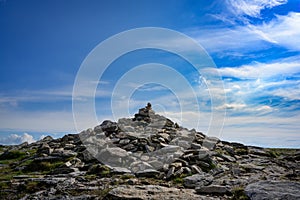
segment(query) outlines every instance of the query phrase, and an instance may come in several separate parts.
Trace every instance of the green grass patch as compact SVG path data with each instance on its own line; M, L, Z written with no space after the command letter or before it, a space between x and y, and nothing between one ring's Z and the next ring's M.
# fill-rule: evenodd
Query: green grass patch
M132 174L125 174L121 175L120 179L126 180L127 179L135 178L136 177Z
M1 173L0 181L7 181L12 180L14 176L21 175L22 175L22 172L18 171L17 172L11 171L6 171L8 172Z
M236 150L235 148L235 153L239 155L247 155L248 153L248 149L246 148L237 148Z
M87 175L89 175L93 174L97 175L101 177L109 177L111 176L111 172L110 168L106 167L108 166L102 165L96 164L98 165L95 165L91 166L87 173Z
M180 175L176 177L175 177L171 180L173 184L178 185L182 185L184 182L183 178L184 179L186 177L190 176L190 174L184 174L184 173Z
M17 159L21 159L25 157L26 156L26 152L18 150L10 150L12 151L7 151L0 155L0 160L8 160Z
M26 183L25 187L25 191L29 193L32 193L40 189L39 184L39 182L33 181Z
M235 187L237 188L233 188L232 192L233 196L232 196L231 200L250 200L248 196L246 195L243 187Z
M60 161L53 162L43 161L44 162L36 161L31 161L24 170L24 172L42 172L47 173L54 169L62 166L63 164L64 166L64 162Z
M29 149L31 150L24 151L16 150L8 151L0 155L0 164L9 165L13 165L18 163L18 164L24 160L29 158L33 156L36 152L36 150L34 149Z
M0 184L0 190L9 189L10 187L10 182L6 181L1 181Z
M93 174L89 174L84 176L87 180L94 180L98 177L97 176Z
M175 184L183 184L183 182L184 182L182 177L176 177L171 181Z
M266 149L267 151L270 155L272 157L276 158L282 155L291 155L295 154L298 150L297 149L293 149L279 148L268 148Z

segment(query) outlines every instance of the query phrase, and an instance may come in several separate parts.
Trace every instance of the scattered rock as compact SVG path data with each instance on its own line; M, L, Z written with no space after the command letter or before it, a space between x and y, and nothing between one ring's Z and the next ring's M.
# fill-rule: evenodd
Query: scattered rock
M213 150L216 146L216 145L220 140L218 138L214 137L206 137L204 140L202 145L204 146L202 147L208 148L206 149Z
M183 179L184 181L184 186L188 188L195 188L201 186L206 186L212 183L213 179L213 176L204 172L201 173L190 176L189 176Z
M195 194L193 190L187 189L168 188L166 187L155 185L147 185L135 186L127 185L123 185L116 188L115 188L110 191L105 198L105 199L124 200L129 200L136 199L134 200L155 199L162 199L166 200L177 199L187 199L192 200L211 199L213 199L208 197L202 196Z
M120 167L114 167L112 170L112 174L125 174L129 173L130 175L131 171L129 169Z
M298 182L277 181L258 181L260 182L255 182L251 184L247 185L246 189L245 187L245 192L248 197L252 200L270 199L287 200L296 200L300 199L300 183Z
M215 194L219 195L230 194L230 193L229 189L225 186L215 185L211 185L207 186L202 186L198 187L195 189L198 194Z
M143 177L154 178L158 176L159 174L160 176L160 172L156 170L152 169L146 169L142 171L139 171L135 173L137 177Z

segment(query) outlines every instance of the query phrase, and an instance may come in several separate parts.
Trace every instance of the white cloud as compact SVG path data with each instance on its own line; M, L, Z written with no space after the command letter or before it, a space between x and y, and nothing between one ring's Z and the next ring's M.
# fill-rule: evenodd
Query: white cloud
M218 72L223 76L233 77L243 79L253 79L270 78L276 76L288 77L298 73L300 72L300 62L299 64L300 57L290 57L292 58L288 58L269 63L261 63L257 62L252 64L239 66L240 67L225 67L217 69ZM205 72L210 73L215 73L215 69L207 68L206 67Z
M48 136L44 135L41 135L39 138L39 140L41 140L45 138L46 137Z
M227 0L226 2L226 6L227 4L229 10L236 16L238 17L247 16L258 18L260 17L261 10L263 10L266 8L272 8L280 5L285 4L289 1L285 0Z
M287 16L282 16L278 15L277 18L269 23L265 23L261 25L255 26L250 26L251 29L255 32L259 32L263 34L266 38L262 37L262 39L264 39L267 41L275 43L285 47L292 50L296 50L299 51L300 49L300 44L299 46L300 38L300 13L290 12Z
M223 105L217 108L217 109L221 109L234 110L239 110L245 108L247 105L243 103L227 103Z
M218 53L220 57L228 55L239 57L243 56L246 52L248 57L259 55L251 55L253 52L267 49L271 47L275 44L294 51L300 51L300 45L298 45L300 39L300 13L292 12L285 16L277 15L272 21L259 24L236 25L231 28L213 28L202 29L196 28L188 30L188 34L197 39L197 40L209 53Z
M25 90L13 92L4 94L0 92L0 106L3 105L13 107L18 107L19 103L36 102L52 102L67 101L71 101L73 97L73 91L72 86L67 86L56 89L33 90ZM90 84L88 84L79 89L81 90L77 92L75 97L73 98L78 101L93 98L109 97L112 94L108 88L110 87L109 82L99 81L97 83L102 85L101 89L97 89L96 92L91 90Z
M250 78L253 79L264 78L268 78L280 75L283 76L290 76L296 73L300 73L300 63L298 62L291 62L289 63L257 63L250 65L246 65L239 67L227 67L218 69L219 72L224 76L236 77L237 78L246 79Z
M3 144L20 144L26 142L31 143L35 142L35 140L32 135L31 135L27 133L23 133L23 135L11 134L9 136L5 137L0 137L0 143Z
M266 44L264 44L260 36L255 33L247 27L242 26L238 26L234 28L225 28L203 29L198 29L190 30L188 34L195 38L209 53L219 53L223 55L230 54L239 57L244 55L244 53L250 52L258 48L263 49L267 48Z
M289 100L300 100L300 84L298 81L298 84L296 86L287 88L279 88L273 91L272 90L272 94L278 96L283 97Z
M266 105L262 106L261 106L257 108L257 111L272 111L272 108L270 106Z

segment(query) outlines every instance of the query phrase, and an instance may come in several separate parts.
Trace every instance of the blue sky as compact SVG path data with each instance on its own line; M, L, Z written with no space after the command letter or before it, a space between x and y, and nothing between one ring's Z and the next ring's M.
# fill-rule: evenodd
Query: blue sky
M252 145L271 147L300 147L300 141L300 27L300 2L296 0L230 0L196 1L68 1L0 0L0 144L10 144L37 140L45 135L60 136L66 133L76 132L72 112L72 95L73 85L78 71L85 58L99 43L112 36L126 30L144 27L163 27L181 32L197 41L213 59L222 78L226 95L226 102L217 106L217 109L226 109L226 117L222 134L217 136L225 140L236 141ZM171 66L184 76L193 87L198 87L197 102L200 107L195 110L189 95L185 94L184 104L190 109L181 112L176 94L161 85L149 84L137 88L130 100L130 114L150 100L153 104L156 111L189 128L196 127L195 118L200 118L201 123L197 128L205 133L209 124L210 100L204 82L209 80L202 79L187 62L169 53L150 49L126 54L115 61L104 73L97 91L96 106L99 121L111 117L111 98L110 93L122 75L135 66L152 62L160 63ZM215 70L206 68L206 74L215 74ZM86 128L97 124L90 124L87 117ZM178 45L185 46L178 41Z

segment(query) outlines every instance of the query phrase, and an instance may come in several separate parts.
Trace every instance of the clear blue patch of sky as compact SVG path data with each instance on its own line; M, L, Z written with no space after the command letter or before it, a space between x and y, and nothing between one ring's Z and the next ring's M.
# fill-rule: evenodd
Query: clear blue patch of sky
M187 61L181 57L172 53L161 50L155 49L143 49L141 50L137 50L133 51L121 56L112 63L105 71L101 78L101 80L110 82L114 83L121 78L121 76L133 68L143 64L152 63L159 63L170 67L178 71L179 73L184 75L191 84L193 84L193 80L191 80L191 76L198 73L197 69L196 69Z

